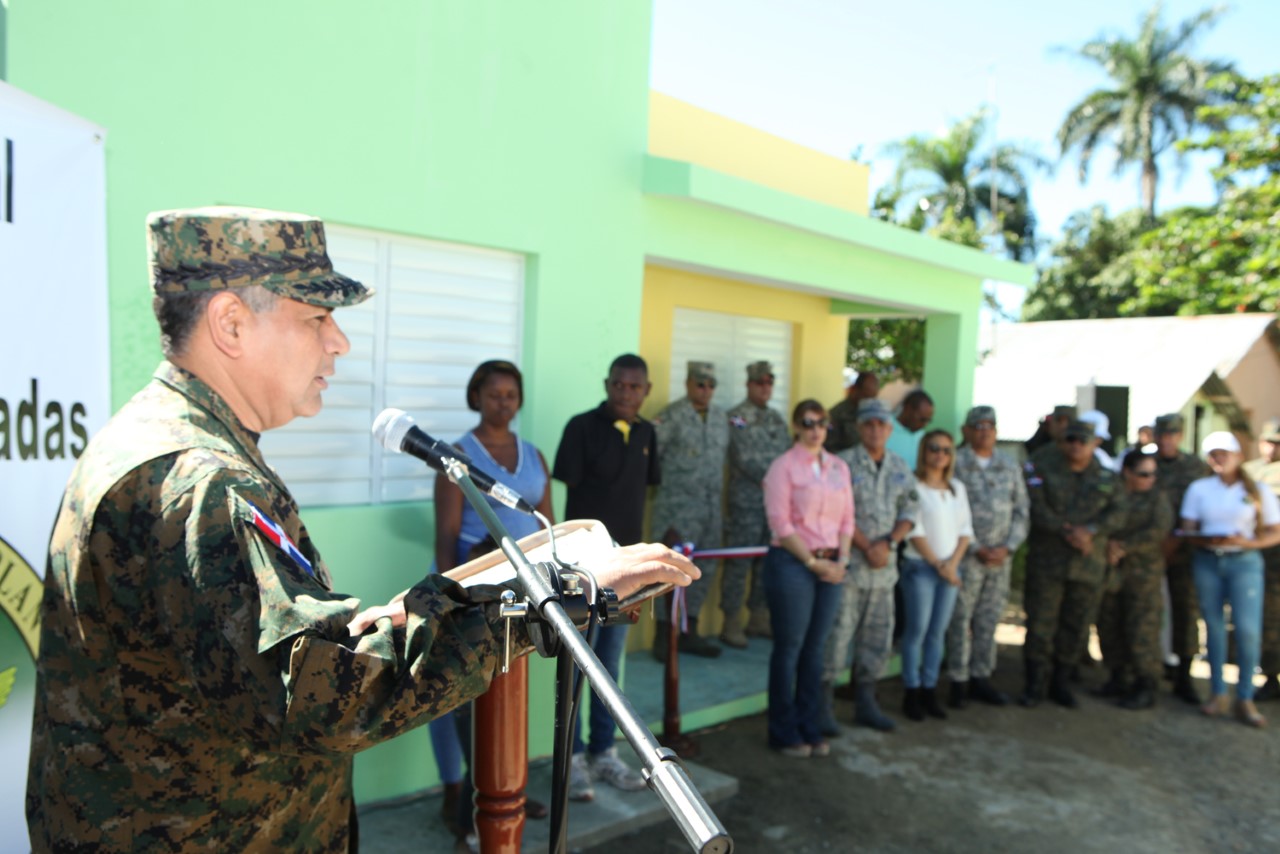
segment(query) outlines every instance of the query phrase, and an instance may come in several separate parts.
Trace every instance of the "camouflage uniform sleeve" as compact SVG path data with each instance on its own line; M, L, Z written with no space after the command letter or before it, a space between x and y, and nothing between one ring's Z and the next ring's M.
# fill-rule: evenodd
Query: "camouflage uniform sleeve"
M1168 536L1168 531L1173 527L1174 515L1168 496L1159 493L1154 496L1149 512L1134 521L1138 524L1129 526L1127 530L1121 532L1125 534L1124 540L1132 551L1157 551Z
M1008 536L1005 544L1010 552L1015 552L1028 537L1030 522L1030 502L1026 483L1020 474L1015 469L1012 479L1013 485L1012 508L1011 518Z
M1036 466L1028 461L1026 484L1029 500L1029 520L1032 527L1041 531L1061 534L1066 523L1066 519L1060 511L1050 503L1047 482L1053 476L1042 471Z
M897 461L900 466L906 485L898 497L894 522L907 521L913 523L913 536L918 529L917 527L919 520L919 492L915 476L902 458L898 456Z
M483 610L472 605L462 587L433 575L412 589L406 597L407 627L395 631L385 618L359 638L349 638L346 625L359 609L358 600L327 591L296 558L266 537L253 523L253 506L271 508L271 497L249 477L221 470L187 493L158 530L181 532L161 595L170 635L210 713L255 742L286 753L348 753L363 749L433 718L483 691L494 671L498 645Z
M1119 484L1114 482L1115 478L1110 472L1106 472L1107 479L1114 481L1109 498L1094 524L1095 533L1102 536L1106 536L1120 529L1124 524L1127 513L1128 503L1123 489Z

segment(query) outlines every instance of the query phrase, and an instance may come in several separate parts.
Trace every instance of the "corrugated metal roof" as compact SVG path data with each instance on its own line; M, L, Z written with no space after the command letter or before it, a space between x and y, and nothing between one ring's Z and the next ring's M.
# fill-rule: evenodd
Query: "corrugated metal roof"
M1192 317L1136 318L998 324L983 330L980 350L984 354L975 374L974 403L991 405L997 408L1002 439L1026 438L1033 434L1040 419L1058 404L1074 404L1078 385L1130 386L1131 425L1150 423L1157 414L1179 410L1213 373L1225 379L1276 317L1268 313L1252 313Z

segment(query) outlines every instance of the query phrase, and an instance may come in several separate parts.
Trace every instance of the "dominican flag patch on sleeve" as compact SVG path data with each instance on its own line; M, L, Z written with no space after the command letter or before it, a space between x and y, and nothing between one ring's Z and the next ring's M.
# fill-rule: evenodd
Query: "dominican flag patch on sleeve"
M269 540L283 551L310 575L314 576L314 571L312 565L290 539L278 523L270 518L251 502L247 502L253 514L253 523L264 535Z

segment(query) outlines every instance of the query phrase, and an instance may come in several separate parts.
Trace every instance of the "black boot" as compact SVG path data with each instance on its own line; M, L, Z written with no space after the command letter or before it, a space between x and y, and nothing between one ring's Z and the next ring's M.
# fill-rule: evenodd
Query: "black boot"
M721 656L722 648L710 638L699 635L695 631L680 633L678 640L678 648L679 652L706 658L715 658Z
M840 735L840 730L834 716L833 684L825 680L822 684L822 691L817 718L817 725L822 735L828 737L835 737Z
M904 692L903 711L904 715L910 720L919 722L925 720L925 713L921 704L921 690L917 688L907 688Z
M936 688L922 688L920 691L920 700L924 710L928 715L938 719L946 719L947 715L938 701L937 693Z
M951 681L949 691L949 698L948 703L951 708L959 710L966 707L969 694L969 683L966 681Z
M1045 687L1043 683L1043 672L1041 666L1036 663L1026 662L1025 667L1025 685L1023 694L1019 698L1019 704L1027 708L1034 708L1042 702L1045 696Z
M1278 680L1276 674L1266 674L1264 684L1255 691L1253 698L1255 702L1273 700L1280 698L1280 680Z
M860 725L867 726L883 732L895 730L895 723L881 711L876 700L874 683L858 683L855 688L856 696L856 704L854 722Z
M1203 701L1193 683L1190 673L1191 658L1184 659L1180 658L1172 692L1174 696L1189 704L1198 705Z
M1078 702L1072 693L1069 686L1071 668L1060 665L1055 665L1052 676L1048 693L1049 698L1065 708L1073 709L1078 707Z
M1118 698L1123 697L1131 693L1132 689L1119 670L1113 670L1108 680L1102 685L1090 691L1093 696L1104 698Z
M1117 705L1122 708L1129 710L1140 710L1152 708L1155 704L1155 687L1152 681L1144 679L1137 679L1134 684L1132 690L1118 700Z
M1004 706L1010 702L1009 696L993 687L987 678L974 677L969 682L969 694L972 698L994 706Z

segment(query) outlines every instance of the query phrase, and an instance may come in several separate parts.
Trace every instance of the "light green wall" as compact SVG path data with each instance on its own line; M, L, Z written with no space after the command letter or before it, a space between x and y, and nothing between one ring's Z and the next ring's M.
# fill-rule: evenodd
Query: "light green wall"
M225 0L215 6L159 0L14 0L8 16L10 83L106 127L112 400L117 407L145 383L160 356L150 313L143 225L149 210L225 202L305 211L339 223L527 253L530 261L523 365L529 377L524 433L551 456L567 416L599 403L605 369L614 356L637 345L643 270L639 186L645 144L650 13L648 0L558 0L534 4L487 0L382 0L353 7L349 0ZM345 589L368 600L403 589L429 564L430 507L415 505L307 510L308 525ZM357 757L357 796L364 801L410 792L435 782L425 730ZM531 740L534 753L550 752L550 678L535 664Z

